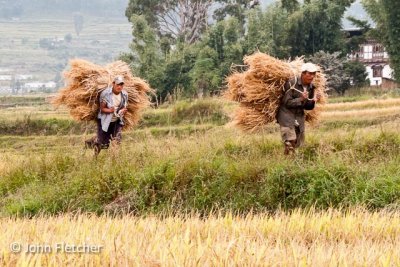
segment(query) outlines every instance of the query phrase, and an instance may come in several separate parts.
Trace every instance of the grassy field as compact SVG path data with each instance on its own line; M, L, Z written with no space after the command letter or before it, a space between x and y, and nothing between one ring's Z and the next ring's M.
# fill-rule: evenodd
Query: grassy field
M54 110L43 97L36 98L28 97L0 99L0 103L15 103L11 106L0 110L0 223L8 231L0 236L0 265L79 265L190 266L194 265L363 266L396 266L400 264L399 238L400 174L399 158L400 138L399 98L395 95L334 98L326 107L319 124L315 127L308 126L306 144L293 159L284 157L278 126L272 123L262 133L247 135L240 132L230 125L228 115L236 106L217 99L178 103L145 111L143 122L136 130L124 133L122 147L103 151L97 160L93 159L92 151L83 149L83 141L93 135L94 127L90 124L73 122L65 109ZM101 253L67 253L55 251L55 246L62 242L78 245L86 243L104 247ZM15 241L26 249L28 245L42 249L51 249L50 253L12 253L9 245Z
M249 135L243 134L230 125L226 112L234 109L234 105L216 99L198 101L191 103L185 102L146 111L141 125L133 131L124 133L123 145L117 153L115 148L102 152L98 160L93 160L92 152L83 148L83 141L93 135L94 127L91 123L77 123L72 121L65 110L54 110L44 99L36 101L37 105L11 107L3 110L0 120L0 129L3 134L0 138L0 175L0 213L7 215L34 215L41 212L56 214L66 212L83 211L99 213L108 212L131 212L142 214L175 210L195 210L201 213L206 213L213 209L244 212L316 207L321 209L363 206L370 209L395 208L399 206L400 171L398 150L400 146L398 98L385 97L353 102L337 102L327 105L320 124L316 127L308 127L306 144L294 159L284 157L277 124L270 124L263 133Z

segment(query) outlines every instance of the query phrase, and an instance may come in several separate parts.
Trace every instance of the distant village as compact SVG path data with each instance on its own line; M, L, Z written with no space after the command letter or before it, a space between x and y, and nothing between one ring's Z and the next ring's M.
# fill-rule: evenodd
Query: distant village
M8 95L10 94L15 95L22 94L37 93L42 92L47 93L56 91L57 87L57 83L53 81L39 81L35 80L34 76L30 74L17 74L17 71L12 69L0 68L0 95Z

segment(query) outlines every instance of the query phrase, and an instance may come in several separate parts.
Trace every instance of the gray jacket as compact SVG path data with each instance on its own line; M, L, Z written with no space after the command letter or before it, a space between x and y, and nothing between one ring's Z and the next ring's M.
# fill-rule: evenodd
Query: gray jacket
M113 92L112 91L112 87L107 87L109 88L104 89L100 95L99 99L99 103L106 102L107 104L107 108L110 108L114 106L113 104L113 100L112 96ZM102 130L106 132L107 132L112 119L113 115L112 113L102 113L100 108L98 115L98 119L102 120L101 121ZM118 109L118 110L127 107L128 101L128 93L124 90L122 90L121 94L121 103ZM123 121L119 119L119 123L123 126Z
M277 120L280 125L286 127L293 127L298 126L301 132L305 131L304 130L305 120L305 114L304 110L310 110L314 109L315 105L315 101L311 100L314 96L314 92L315 88L313 84L311 84L306 88L309 93L309 99L301 100L301 93L291 88L292 84L294 88L300 91L303 91L303 87L302 82L300 77L297 77L297 82L296 79L292 79L286 82L284 86L285 88L285 93L281 101L281 103L277 113Z

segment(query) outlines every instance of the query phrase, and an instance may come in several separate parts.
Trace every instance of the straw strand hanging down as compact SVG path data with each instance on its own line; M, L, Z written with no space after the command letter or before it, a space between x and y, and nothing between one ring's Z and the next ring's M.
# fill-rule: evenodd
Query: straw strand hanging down
M233 117L234 124L246 132L253 132L261 130L268 123L274 122L284 91L284 85L287 80L296 77L300 75L300 68L304 62L302 57L289 62L282 61L261 52L257 52L244 58L244 62L248 67L246 71L242 72L234 72L226 78L228 90L223 94L227 99L241 103ZM320 95L319 104L326 104L326 80L323 72L318 72L313 83L316 87L315 93ZM321 109L318 105L314 110L306 112L306 120L310 123L314 124L319 120Z
M82 121L87 121L96 120L99 106L98 99L101 92L112 83L112 79L118 75L123 76L125 81L124 88L128 93L128 101L127 112L124 117L125 125L124 130L130 129L139 123L141 116L141 111L150 105L148 94L154 92L146 81L132 75L130 68L125 62L119 61L114 62L103 67L81 59L75 59L70 61L70 69L64 73L64 77L67 83L66 87L62 88L52 102L56 106L64 105L70 110L70 114L75 120Z

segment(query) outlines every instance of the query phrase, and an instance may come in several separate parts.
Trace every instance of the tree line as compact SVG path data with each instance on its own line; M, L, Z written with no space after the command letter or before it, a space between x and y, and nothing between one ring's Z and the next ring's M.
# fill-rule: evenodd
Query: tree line
M130 45L130 52L121 55L121 59L131 64L136 74L148 80L153 87L157 89L160 100L178 91L187 96L199 94L217 94L223 87L225 78L235 66L241 68L243 56L258 51L283 59L305 56L306 60L310 60L323 66L327 71L330 88L342 94L351 86L362 86L366 84L366 75L365 68L361 63L347 61L346 56L364 40L358 37L349 38L341 27L345 11L355 0L286 0L276 1L265 9L261 8L258 0L170 0L166 1L146 0L130 0L125 14L132 24L133 41ZM371 27L367 22L353 19L354 23L362 26L366 33L370 34ZM393 0L365 0L364 5L384 5L380 2L397 2Z

